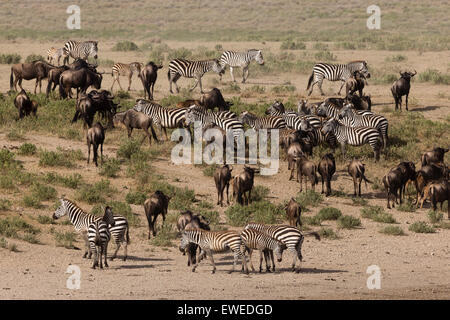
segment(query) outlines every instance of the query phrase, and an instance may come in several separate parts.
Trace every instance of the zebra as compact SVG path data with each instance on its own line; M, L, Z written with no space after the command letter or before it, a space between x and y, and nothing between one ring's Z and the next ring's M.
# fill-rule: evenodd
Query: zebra
M274 116L279 116L283 117L286 123L288 128L297 129L297 130L301 129L302 121L305 120L314 128L321 128L322 122L320 118L314 115L299 115L299 113L292 110L286 110L283 104L279 101L275 101L266 111L265 113Z
M173 93L172 88L172 81L175 85L177 93L179 93L179 89L177 84L177 80L182 76L188 78L194 78L195 82L194 86L189 91L193 91L199 83L201 93L204 94L202 87L201 79L204 74L212 70L216 73L220 74L223 72L222 68L217 59L205 60L197 61L193 61L182 59L175 59L170 61L169 66L168 76L170 87L170 93Z
M366 61L359 60L353 61L347 64L340 64L318 63L314 65L312 73L308 81L308 85L306 90L309 90L308 97L312 93L314 85L317 83L322 96L325 95L322 89L322 83L324 78L330 81L341 81L342 84L338 93L339 95L344 85L346 80L352 76L355 71L359 71L366 79L370 78L370 74L368 70L367 63Z
M313 127L311 130L307 131L307 134L311 143L314 147L318 146L324 143L327 143L328 145L332 150L334 154L334 152L337 146L337 140L336 135L332 132L325 134L321 131L322 127L318 128Z
M51 48L47 50L47 60L51 65L53 60L56 60L59 67L60 63L60 58L63 57L63 62L66 57L64 50L64 48L61 48L57 49L53 47L51 47Z
M243 111L240 116L239 119L243 124L247 124L255 130L264 129L282 129L287 127L286 122L283 118L279 116L259 117L247 111Z
M264 65L264 59L261 50L251 49L246 52L242 52L226 51L223 52L220 58L220 63L224 72L227 65L229 65L231 77L233 82L236 82L233 72L233 68L239 67L242 68L242 83L245 83L248 78L249 74L249 70L248 68L251 61L254 60L260 65ZM220 74L220 80L222 80L222 74Z
M339 114L339 120L347 126L354 127L358 127L363 126L375 128L380 132L383 142L383 149L385 149L387 144L388 136L388 122L386 118L380 115L374 115L376 114L368 115L361 115L355 112L355 111L350 104L344 106Z
M201 249L202 253L199 255L203 255L209 256L213 268L212 272L214 275L216 268L213 258L213 252L223 252L231 249L234 255L234 261L232 269L229 273L233 273L239 256L241 259L246 272L248 275L248 270L244 252L241 249L242 245L242 240L238 232L232 231L207 231L200 229L192 229L183 231L179 249L184 252L187 246L191 243L197 244ZM196 259L196 263L192 268L192 272L194 272L198 265L200 259Z
M329 119L321 129L322 133L326 134L331 132L335 134L337 140L341 146L342 153L345 158L345 145L347 144L355 146L360 146L364 144L368 144L372 147L374 154L375 160L378 161L380 154L380 150L382 143L382 138L380 133L377 129L369 127L360 127L354 128L346 126L335 119Z
M96 60L98 56L98 41L89 41L81 42L70 40L66 42L63 48L64 50L64 58L63 63L64 65L69 62L69 56L75 59L80 58L84 60L87 60L89 56L93 56Z
M342 109L331 103L327 103L323 102L319 106L317 110L317 115L320 117L331 118L335 119L340 120L340 119L339 115ZM373 116L374 114L373 112L366 110L355 110L356 114L360 115L361 116Z
M72 201L61 197L60 201L60 205L53 214L53 219L61 218L67 214L72 224L74 225L76 232L81 233L85 241L86 250L82 258L91 258L92 252L91 252L87 236L87 232L89 224L97 220L102 219L96 216L85 212ZM127 219L119 215L114 215L115 227L109 228L117 248L111 260L115 258L122 243L123 243L125 252L123 260L125 261L127 257L127 245L129 242L129 228Z
M259 250L260 254L260 259L259 272L262 272L262 266L263 254L264 254L266 265L266 272L270 272L268 260L269 250L273 254L274 251L276 253L278 263L282 261L282 252L286 249L286 245L280 241L273 238L263 233L253 229L244 229L240 234L242 240L244 245L249 252L249 260L252 271L255 271L252 262L251 258L252 254L252 250ZM271 254L272 262L272 270L275 271L275 263L272 255Z
M123 90L120 83L119 79L120 75L127 76L129 81L129 85L127 91L130 91L133 73L136 72L139 78L142 66L143 68L143 64L138 62L133 62L129 64L119 63L117 63L113 65L112 70L113 82L111 88L111 92L113 91L113 87L116 81L117 81L121 90Z
M142 99L138 99L136 104L133 108L135 111L144 113L149 116L152 120L154 125L159 129L161 136L163 130L165 135L165 140L168 140L166 129L169 128L180 128L184 126L185 118L185 113L187 109L183 107L179 108L170 109L163 107L159 104Z
M304 235L302 233L300 230L292 226L284 225L268 225L257 223L248 223L243 229L253 229L263 233L285 244L288 250L294 253L294 256L292 266L292 271L299 272L299 269L296 269L296 263L297 257L301 263L303 258L302 255L301 250L305 235L314 235L316 239L320 240L320 236L315 232L311 232Z
M103 269L102 257L104 254L105 267L108 267L107 258L107 249L111 236L109 225L115 226L115 222L113 214L111 209L108 205L105 210L104 216L99 220L95 220L89 224L87 236L89 241L90 247L91 252L95 252L95 256L92 268L94 269L98 266Z

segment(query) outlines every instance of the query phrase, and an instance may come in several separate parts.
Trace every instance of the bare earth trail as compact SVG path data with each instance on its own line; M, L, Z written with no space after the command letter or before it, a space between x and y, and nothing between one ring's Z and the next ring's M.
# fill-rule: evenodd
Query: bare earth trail
M141 226L130 230L129 260L125 262L119 259L111 262L108 270L91 270L92 261L82 259L82 251L56 247L54 237L49 233L50 225L38 225L41 230L39 237L42 244L34 245L15 239L7 240L18 245L19 253L0 248L0 299L313 299L448 299L450 295L450 229L438 229L434 234L420 234L408 231L408 226L414 222L427 220L428 206L413 213L389 210L407 235L396 237L379 233L379 229L385 225L361 217L360 206L353 206L350 197L328 197L318 207L302 214L309 216L316 214L321 207L334 206L346 214L361 218L363 227L354 230L336 229L336 222L324 221L321 226L334 228L339 236L337 240L306 238L304 244L302 270L297 274L290 272L292 253L285 253L276 273L227 274L232 265L231 254L216 255L217 273L212 275L209 261L202 261L194 274L186 264L187 258L179 252L176 240L171 248L162 248L151 245L147 238L147 223L142 206L132 206L133 211L140 215ZM220 214L221 222L225 222L224 208L216 207L216 192L213 179L203 175L202 168L191 165L176 166L163 156L151 162L151 168L175 186L193 188L198 199L210 202ZM427 119L443 121L449 116L448 86L414 82L410 109L423 113ZM280 161L280 173L269 177L256 176L255 184L270 188L269 201L279 203L297 194L300 185L294 181L288 181L289 174L286 161ZM41 168L37 157L17 156L28 172L41 173L52 171L62 174L81 173L85 182L94 183L102 178L93 164L87 165L85 160L76 162L76 168ZM25 140L47 150L54 150L59 146L66 149L81 150L87 155L85 142L62 139L51 135L28 132ZM276 77L261 76L253 77L250 73L249 84L239 84L242 89L265 84L282 84L288 81L297 88L298 95L303 97L308 75L283 74ZM448 52L422 53L410 52L406 64L415 66L418 72L437 65L440 59L448 59ZM388 85L370 85L367 89L376 105L374 109L379 112L382 106L393 107ZM374 52L337 51L338 60L346 61L364 56L375 65L383 62L385 56L395 53ZM18 52L24 57L31 53L44 54L44 50L53 44L31 44L20 43L4 45L3 52ZM353 185L346 172L345 163L338 163L332 189L344 191L349 196L353 191ZM381 272L381 290L368 290L366 283L370 275L365 272L370 265L379 265ZM128 190L134 187L134 181L121 172L117 178L109 179L123 199ZM70 275L66 271L71 264L81 267L81 289L67 290L66 282ZM49 202L44 209L22 208L20 203L13 203L13 211L32 217L39 215L52 216L53 210ZM362 189L363 195L371 205L386 206L384 193L369 186ZM168 95L167 66L159 74L155 90L156 100ZM9 66L0 65L0 93L9 90ZM9 141L6 136L7 131L0 130L0 147L15 148L24 142ZM105 144L105 154L111 157L116 155L118 144ZM146 58L140 53L126 53L125 63ZM142 88L139 79L133 78L132 95L136 97ZM324 88L327 93L336 92L339 86L325 81ZM105 58L116 60L124 54L106 50ZM211 81L216 75L206 75L204 89L212 87ZM75 192L55 185L59 196ZM368 168L368 178L381 178L382 171L373 172ZM112 77L105 76L104 88L110 88ZM235 46L258 47L258 43L240 43ZM73 231L73 227L57 225L58 230ZM33 82L23 81L27 91L34 87ZM188 80L180 79L181 87L192 85ZM200 44L176 43L181 47L197 46ZM76 246L82 249L84 244L79 236ZM229 84L229 71L226 72L224 86ZM310 100L321 99L316 90ZM115 130L125 137L126 131L120 128ZM91 206L81 203L82 208L89 211ZM242 166L236 165L233 173L239 172ZM268 43L264 46L275 48L275 44ZM320 183L315 190L320 192ZM114 246L110 244L110 254ZM255 254L253 264L257 264Z

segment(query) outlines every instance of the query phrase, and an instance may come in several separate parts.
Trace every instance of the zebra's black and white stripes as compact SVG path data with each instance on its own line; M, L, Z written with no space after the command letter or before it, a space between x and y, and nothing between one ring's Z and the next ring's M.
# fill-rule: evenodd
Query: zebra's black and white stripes
M104 255L105 265L108 268L107 257L107 249L111 236L109 225L113 226L115 225L115 221L110 207L106 207L104 216L99 220L95 220L89 224L88 229L88 233L87 235L91 251L95 252L94 262L92 268L95 269L98 265L102 270L103 266L102 258Z
M63 63L66 64L69 60L69 56L75 59L80 58L86 60L90 57L97 59L98 55L98 41L87 41L81 42L70 40L65 43L64 48L64 53L65 57Z
M64 48L60 48L58 49L53 47L47 50L47 60L51 65L53 62L53 60L57 61L57 65L59 66L61 57L65 58L63 60L63 62L66 57L64 50Z
M252 128L256 130L263 129L282 129L287 127L286 122L283 118L279 116L259 117L247 111L241 113L239 118L242 123L247 124Z
M153 124L157 126L160 131L160 136L163 129L165 134L165 138L167 141L167 135L166 128L180 128L184 126L186 108L181 108L167 109L156 103L141 99L139 99L136 104L133 108L135 111L142 112L146 114L152 118Z
M322 128L322 132L325 134L332 132L336 137L336 138L340 145L341 143L342 153L345 157L345 145L347 144L355 146L360 146L364 144L368 144L372 147L374 154L375 159L379 160L381 145L382 147L382 138L380 133L377 129L369 127L360 127L354 128L346 126L335 119L329 119Z
M227 65L230 67L230 72L233 82L235 82L234 74L233 73L233 69L238 67L242 68L243 75L242 84L248 79L249 72L248 67L251 61L254 60L260 65L264 65L264 59L261 50L251 49L246 52L224 51L220 58L220 63L224 71ZM222 79L222 73L219 78Z
M172 88L172 83L174 83L176 88L177 93L180 91L176 82L182 76L188 78L195 78L195 85L189 90L191 91L195 89L198 84L200 87L201 93L203 93L201 79L206 72L212 71L219 74L223 72L222 68L217 59L196 61L192 61L183 59L175 59L170 61L169 66L168 76L170 87L170 93L173 93Z
M365 78L370 78L370 74L368 70L367 63L366 61L353 61L347 64L340 64L318 63L313 67L313 71L308 81L307 90L309 90L308 95L312 93L314 85L317 84L322 95L325 95L322 89L322 84L324 78L330 81L343 81L338 93L339 95L345 83L345 81L353 75L353 72L358 71L363 74Z
M238 232L232 231L207 231L199 229L194 229L192 230L185 230L182 234L180 245L180 249L183 253L185 249L190 243L197 244L201 249L201 251L209 257L213 268L212 273L215 273L216 269L212 254L216 252L223 252L230 249L234 255L234 261L232 270L228 273L234 272L239 256L241 258L246 274L248 271L244 253L241 249L242 247L242 240ZM192 267L192 271L194 272L199 263L199 259L196 259L196 264Z
M135 72L139 77L139 75L143 66L143 64L138 62L133 62L129 64L119 63L117 63L113 65L112 70L113 82L111 87L111 91L113 91L113 87L116 81L117 81L121 90L123 90L120 83L119 78L121 76L127 76L129 81L129 85L127 91L129 91L131 87L132 77Z

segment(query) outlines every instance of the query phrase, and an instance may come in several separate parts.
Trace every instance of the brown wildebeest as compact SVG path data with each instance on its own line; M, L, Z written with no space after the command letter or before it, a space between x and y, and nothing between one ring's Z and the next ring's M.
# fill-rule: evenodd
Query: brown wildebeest
M233 168L227 164L226 164L221 167L217 168L214 174L214 179L218 195L218 198L217 205L223 206L223 193L226 187L227 200L227 204L229 204L229 186L231 178L232 178L231 173L233 169Z
M41 87L41 83L42 79L46 79L50 70L56 67L44 61L37 60L30 63L21 63L15 64L11 67L10 84L10 90L12 91L14 86L14 90L17 91L17 82L22 90L22 80L29 80L36 79L34 93L35 95L39 83L40 93L42 92Z
M447 149L439 147L437 147L432 150L425 153L421 156L421 161L422 167L426 165L434 163L435 164L444 162L444 158L445 154L449 151L448 147Z
M347 79L345 83L346 87L346 96L350 95L348 94L353 94L357 91L359 92L359 96L362 97L362 92L365 85L365 79L364 75L360 72L358 71L354 71L353 76Z
M292 197L285 207L287 218L289 222L289 225L294 226L302 226L301 217L301 208L299 203L293 198Z
M15 96L14 103L19 112L19 119L20 119L33 113L34 116L36 116L38 105L36 101L34 101L30 100L25 90L23 88L16 97Z
M212 110L216 107L217 107L219 111L228 111L233 104L233 103L224 100L224 99L219 89L215 88L214 88L210 91L205 93L201 96L200 101L201 105L205 107L206 109L210 109Z
M391 209L390 208L390 199L392 195L395 198L393 203L397 203L398 198L401 204L405 193L406 183L410 180L416 180L416 175L415 166L413 162L401 162L398 166L392 169L383 177L382 181L385 187L387 194L387 208ZM392 205L395 206L395 204Z
M109 128L114 128L113 117L117 110L117 105L113 101L114 96L110 92L106 90L99 91L93 90L87 94L81 94L77 100L76 107L76 111L72 120L72 123L76 122L78 119L83 118L85 126L91 127L96 113L97 111L101 115L103 119L107 119Z
M203 107L202 106L201 103L199 100L187 99L189 100L182 101L176 104L177 108L188 108L194 105Z
M418 205L424 189L427 184L431 182L440 180L441 179L449 179L449 170L445 164L440 163L438 164L431 164L423 166L420 170L418 170L416 175L416 179L414 180L417 193L416 198L416 204Z
M408 110L408 98L411 85L410 84L411 78L417 74L416 70L414 73L410 72L400 72L401 78L396 81L392 84L391 91L395 101L395 110L397 110L399 106L401 112L402 96L406 95L406 110Z
M234 177L233 182L233 197L234 201L242 205L251 203L251 193L254 183L254 175L260 171L257 169L244 165L244 171L238 175Z
M139 76L142 82L144 89L144 98L145 100L146 96L147 93L148 97L149 100L153 100L154 94L154 86L157 79L157 70L163 68L163 65L157 65L152 61L151 61L145 66L144 66L139 74Z
M180 233L185 230L194 229L201 229L209 231L210 229L209 225L210 223L206 218L201 215L194 214L189 210L180 214L180 215L177 221L177 228ZM183 256L188 252L188 266L196 264L196 253L198 245L194 243L190 243L183 252ZM199 261L203 258L199 255Z
M87 139L88 151L88 156L87 163L89 164L90 157L90 153L91 145L93 146L93 160L96 166L98 166L97 160L98 156L98 148L100 145L101 155L101 161L103 165L103 145L105 137L105 130L101 124L101 123L97 122L97 123L92 126L92 127L88 129L86 139Z
M370 96L366 95L361 97L356 94L352 94L350 93L346 98L346 103L351 103L356 110L366 110L371 111L371 100Z
M61 73L59 81L59 91L61 98L67 98L68 95L71 99L70 92L70 88L77 88L77 99L80 92L84 94L90 85L97 89L100 89L102 81L102 74L93 71L87 68L83 68L78 70L67 70Z
M46 95L48 98L50 91L54 91L59 84L59 80L61 73L69 69L69 67L64 65L62 66L61 66L51 69L48 74L48 83L46 93ZM51 88L51 87L53 83L53 88Z
M315 164L311 161L307 159L304 155L299 155L301 156L296 157L297 176L297 181L299 181L300 185L300 192L302 192L303 180L303 176L305 176L306 177L305 182L305 187L307 191L307 184L308 178L311 183L311 186L313 190L315 190L315 186L318 182L318 179L316 174L317 172L317 168Z
M450 188L449 184L450 184L448 180L439 180L441 181L432 182L427 185L424 189L424 194L422 198L421 208L423 204L423 201L429 198L433 208L433 210L437 211L437 203L440 203L440 207L442 211L443 204L446 200L450 202ZM450 219L450 205L448 205L448 219Z
M333 153L329 153L324 155L319 163L318 168L319 174L321 175L322 187L322 192L320 193L324 193L324 180L326 183L326 196L329 196L331 193L331 180L336 170L335 159Z
M113 118L115 125L122 123L126 127L128 134L128 138L131 138L131 136L133 129L143 129L147 136L151 146L151 138L150 134L148 130L150 128L154 139L158 142L157 137L152 125L152 118L142 112L138 112L130 108L129 110L121 112L116 113Z
M288 166L288 170L291 170L291 174L289 180L292 180L294 174L296 159L301 156L304 156L304 151L303 153L301 145L300 143L295 141L291 143L287 149L286 153L287 153ZM298 182L298 178L297 176L297 180Z
M364 180L366 184L366 188L367 186L367 182L372 183L365 176L365 164L358 160L353 160L349 163L348 168L348 172L351 177L352 177L354 185L354 195L355 197L357 194L357 189L359 198L361 195L361 184L362 180Z
M162 191L158 190L148 199L144 203L144 208L145 212L148 222L149 226L149 230L148 239L150 239L151 235L156 236L156 230L155 225L158 214L162 214L163 220L163 225L164 223L167 212L169 202L171 198L163 193Z

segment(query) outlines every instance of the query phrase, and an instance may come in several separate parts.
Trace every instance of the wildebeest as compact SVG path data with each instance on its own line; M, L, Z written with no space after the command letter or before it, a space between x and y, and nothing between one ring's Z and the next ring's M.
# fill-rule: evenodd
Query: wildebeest
M357 91L359 92L359 96L362 97L362 92L365 85L365 78L363 74L358 71L354 71L353 76L347 79L345 83L346 87L346 96L350 95L348 94L353 94Z
M163 193L163 192L157 189L151 197L145 200L144 204L144 208L148 223L149 229L148 239L150 239L151 235L156 236L156 230L155 225L158 215L161 214L163 218L163 225L167 214L168 205L171 198Z
M449 179L449 171L446 165L442 163L438 164L431 164L423 166L420 170L417 171L416 178L414 182L415 184L417 194L416 197L416 204L418 205L424 189L427 184L433 181L436 181L442 179Z
M207 109L211 109L212 110L216 107L217 107L219 111L228 111L233 104L231 102L225 101L219 89L215 88L212 89L212 90L203 94L200 99L200 104Z
M50 91L54 91L59 84L59 79L61 74L65 71L69 69L69 67L64 65L51 69L48 74L48 83L46 93L46 95L48 98ZM51 89L52 85L53 83L53 89L52 87Z
M226 187L227 200L227 204L229 204L229 186L231 178L232 178L231 173L233 169L232 167L227 164L226 164L221 167L217 168L214 174L214 179L217 191L218 197L217 205L223 206L223 193Z
M371 183L371 181L366 178L365 175L365 164L358 160L353 160L349 163L348 168L348 172L351 177L352 177L354 185L354 195L355 197L357 194L357 189L359 198L361 195L361 184L362 180L364 180L367 187L367 182Z
M210 229L209 225L210 223L206 218L201 215L195 214L188 210L179 214L177 222L177 228L180 233L185 230L194 229L201 229L209 231ZM194 243L190 243L186 248L186 249L183 253L184 256L188 252L188 266L196 264L196 254L198 247L198 245ZM203 258L199 255L199 261Z
M96 122L92 127L88 129L86 137L88 149L88 154L87 163L89 164L90 157L90 153L91 145L93 146L93 162L94 162L97 167L98 165L97 159L98 157L98 148L100 145L101 155L101 161L103 165L103 145L105 137L105 130L101 124L102 123Z
M121 123L126 127L128 134L128 138L131 138L131 136L133 129L143 129L148 138L150 146L151 144L151 137L149 132L149 128L151 129L152 135L154 139L158 142L157 137L152 125L152 118L142 112L138 112L133 109L130 109L125 111L116 113L113 118L114 124Z
M356 110L367 110L371 111L371 100L370 96L363 96L361 97L356 94L348 94L345 99L346 102L351 103Z
M317 174L317 168L315 164L311 161L307 159L304 155L300 155L295 159L296 161L297 173L297 181L299 181L300 185L300 192L302 192L303 180L303 176L305 176L306 177L305 182L305 187L307 191L307 180L309 179L310 180L312 189L315 190L315 185L316 185L318 181Z
M443 202L448 201L447 205L448 207L448 219L450 219L450 204L449 206L450 198L450 190L449 181L445 179L446 180L442 180L430 183L425 187L424 192L423 200L428 198L429 198L433 208L433 210L437 211L437 203L439 203L442 211Z
M416 175L415 166L413 162L401 162L399 165L392 169L383 177L382 181L384 185L387 195L387 208L391 209L390 208L390 198L394 196L393 207L399 198L401 204L405 192L404 190L408 180L416 180Z
M434 163L435 164L444 162L444 158L445 154L449 151L448 147L447 149L439 147L437 147L432 150L425 153L421 156L421 161L422 167L426 165Z
M11 67L10 82L10 90L12 91L14 86L14 90L17 91L17 82L22 90L22 79L27 80L37 79L36 80L34 92L35 95L39 83L40 93L42 92L41 87L41 83L42 79L46 79L50 70L56 67L42 60L38 60L30 63L21 63L15 64Z
M186 100L182 101L176 104L177 108L188 108L194 105L203 107L202 106L201 103L199 100L191 99Z
M80 92L85 93L88 87L92 86L96 89L100 89L103 77L102 78L102 74L93 71L87 68L84 68L76 70L67 70L61 73L59 80L59 91L61 98L67 98L68 95L71 98L70 88L77 88L77 99Z
M301 217L301 208L299 203L293 198L292 197L285 207L285 209L288 221L289 221L289 225L294 226L302 226Z
M402 96L406 95L406 110L408 110L408 98L411 85L410 84L411 78L417 74L416 70L414 73L410 72L400 72L400 77L401 78L394 82L391 88L391 91L395 101L395 110L397 110L399 106L401 112Z
M324 180L326 183L326 196L329 196L331 193L331 180L336 170L335 159L333 153L329 153L324 155L319 163L318 167L318 171L321 176L322 186L322 192L320 193L324 193Z
M14 104L18 110L19 112L19 119L20 119L31 114L32 113L35 117L37 112L38 104L36 101L30 99L24 89L23 88L15 98L14 100Z
M233 197L234 201L242 205L251 203L251 193L254 183L254 175L260 171L257 169L244 165L243 172L233 178Z
M105 90L99 91L93 90L87 94L81 94L77 100L76 107L76 111L73 118L72 123L77 121L78 119L83 118L86 126L91 127L94 117L98 111L102 118L107 119L109 127L114 128L113 117L117 110L117 105L112 100L114 97L109 91Z
M296 167L296 159L301 156L305 156L300 143L296 141L293 142L292 143L291 142L286 151L287 158L288 164L288 170L291 170L291 172L289 180L293 180L292 179L294 175L294 171ZM298 178L297 176L297 180L298 182Z
M139 74L139 76L143 85L144 89L144 98L145 100L147 94L149 100L153 100L154 94L154 86L157 79L157 70L163 68L163 65L157 65L152 61L151 61L145 66L144 66Z

